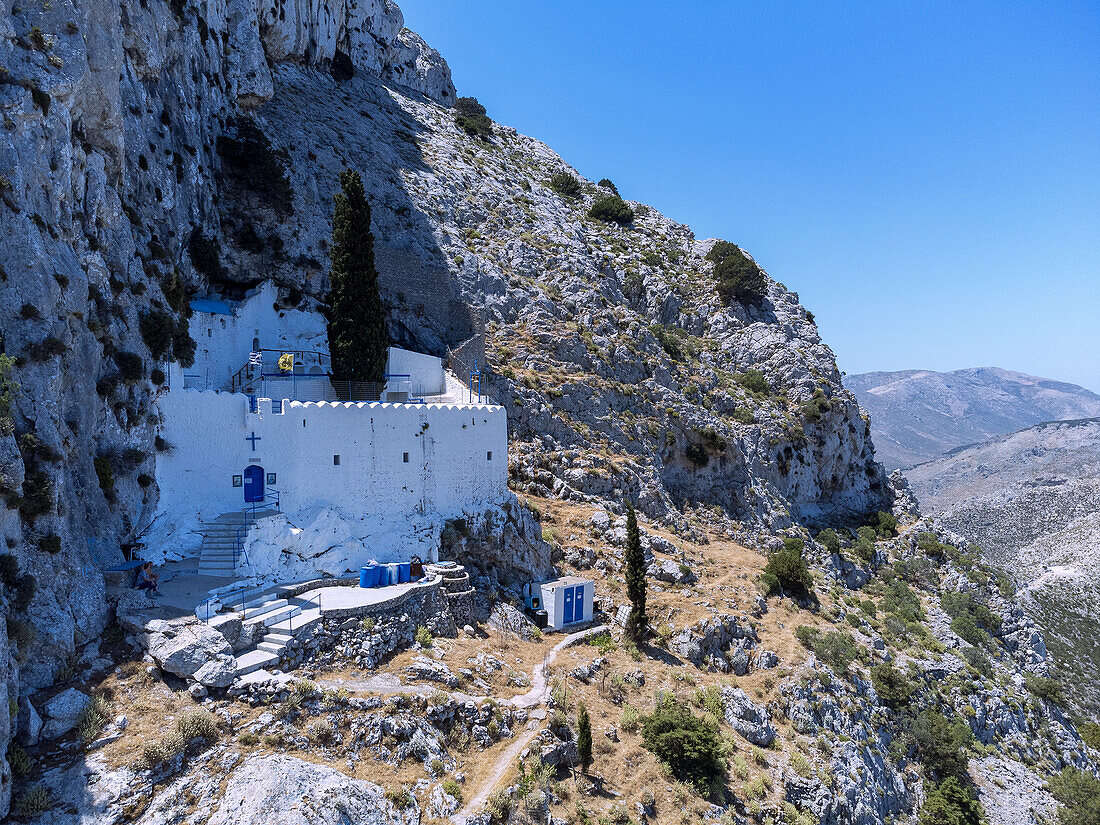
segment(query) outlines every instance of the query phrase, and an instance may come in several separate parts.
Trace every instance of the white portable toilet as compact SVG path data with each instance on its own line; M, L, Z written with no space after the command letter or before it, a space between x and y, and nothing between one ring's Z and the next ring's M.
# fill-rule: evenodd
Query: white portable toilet
M593 615L594 584L591 580L578 577L568 576L552 580L525 585L523 590L525 605L531 611L545 610L547 614L547 625L549 629L558 630L591 620Z

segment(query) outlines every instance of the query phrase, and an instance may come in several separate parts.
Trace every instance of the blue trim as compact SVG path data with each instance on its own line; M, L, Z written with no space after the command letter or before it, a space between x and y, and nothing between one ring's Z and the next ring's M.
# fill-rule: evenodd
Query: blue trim
M230 305L223 301L211 298L198 298L190 301L191 310L211 314L233 315L234 313Z

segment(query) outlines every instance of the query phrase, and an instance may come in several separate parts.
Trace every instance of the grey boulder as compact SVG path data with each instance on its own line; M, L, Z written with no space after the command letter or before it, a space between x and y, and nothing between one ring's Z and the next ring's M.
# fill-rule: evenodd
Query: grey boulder
M51 698L44 706L46 721L41 731L41 739L51 739L63 735L75 727L80 716L92 701L87 695L72 687Z
M383 788L373 783L351 778L331 768L284 755L252 756L231 774L219 805L208 821L208 825L236 825L240 823L263 823L267 825L338 825L342 819L360 825L402 825L419 820L415 800L410 808L399 810L385 798Z
M739 733L752 743L762 747L768 747L775 738L776 732L765 709L752 702L742 689L724 686L721 693L725 712L725 720Z

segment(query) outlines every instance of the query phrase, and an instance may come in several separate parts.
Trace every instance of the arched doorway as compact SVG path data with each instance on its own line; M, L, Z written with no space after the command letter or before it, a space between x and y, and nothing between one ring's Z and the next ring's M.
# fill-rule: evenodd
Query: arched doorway
M244 499L246 503L264 502L264 470L261 466L255 465L250 465L244 469L243 478Z

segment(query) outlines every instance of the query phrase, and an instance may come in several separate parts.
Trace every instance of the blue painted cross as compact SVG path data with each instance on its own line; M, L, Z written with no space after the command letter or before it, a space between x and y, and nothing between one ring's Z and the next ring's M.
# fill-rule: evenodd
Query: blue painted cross
M250 440L252 447L252 451L255 452L256 450L256 441L261 439L262 437L255 435L253 430L250 436L245 437L245 440Z

